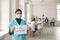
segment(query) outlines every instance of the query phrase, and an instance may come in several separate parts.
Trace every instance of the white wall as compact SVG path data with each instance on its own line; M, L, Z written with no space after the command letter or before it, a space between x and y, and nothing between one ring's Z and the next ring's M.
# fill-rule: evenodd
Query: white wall
M56 6L57 8L56 4L57 6L57 0L40 0L42 1L38 0L31 0L33 4L33 10L32 8L33 12L33 15L36 16L41 17L43 13L45 16L46 17L50 18L49 19L50 21L53 16L55 18L57 22L56 21L56 25L60 25L60 22L57 21L57 11Z
M33 5L33 15L40 17L43 15L41 14L43 14L49 18L50 20L52 16L53 17L56 19L57 19L56 12L56 1L54 0L48 0L42 1L36 0L38 1L32 1Z

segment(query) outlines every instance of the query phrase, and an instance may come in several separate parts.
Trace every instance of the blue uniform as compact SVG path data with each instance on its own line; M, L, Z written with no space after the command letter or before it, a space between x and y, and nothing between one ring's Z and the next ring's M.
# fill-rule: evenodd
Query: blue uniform
M26 34L22 34L16 35L12 34L12 40L26 40ZM17 21L15 20L17 19L15 19L11 21L9 25L9 28L13 27L15 25L19 25ZM20 26L21 25L27 25L26 21L22 19L21 20Z

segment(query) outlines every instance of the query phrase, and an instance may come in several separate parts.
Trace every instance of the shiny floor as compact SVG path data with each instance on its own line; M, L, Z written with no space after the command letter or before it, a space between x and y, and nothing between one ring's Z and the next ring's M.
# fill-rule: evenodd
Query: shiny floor
M27 39L28 40L60 40L60 27L43 27L42 31L40 35L37 35L34 37L29 36L28 34ZM1 40L11 40L11 35L10 37L8 33L4 38L3 36Z
M34 37L29 37L28 35L27 40L60 40L60 27L44 27L41 34L38 36L37 35Z

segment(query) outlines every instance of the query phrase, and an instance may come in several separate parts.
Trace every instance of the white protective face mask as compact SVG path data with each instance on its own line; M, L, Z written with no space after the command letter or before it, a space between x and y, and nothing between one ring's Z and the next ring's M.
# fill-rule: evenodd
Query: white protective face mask
M21 18L22 15L20 14L16 14L16 18L19 18L17 19Z

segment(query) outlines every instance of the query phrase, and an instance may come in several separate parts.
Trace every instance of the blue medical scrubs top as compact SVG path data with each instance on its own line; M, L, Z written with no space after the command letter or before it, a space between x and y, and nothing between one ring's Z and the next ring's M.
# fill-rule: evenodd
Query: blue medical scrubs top
M12 34L12 40L26 40L26 34L22 34L16 35ZM13 19L10 23L8 27L9 27L9 29L15 25L19 25L16 19L17 18ZM21 25L27 25L26 21L22 19L21 20L20 26Z

